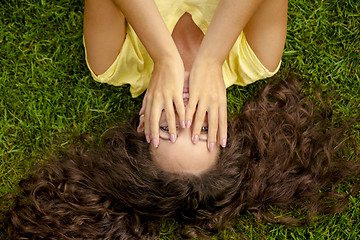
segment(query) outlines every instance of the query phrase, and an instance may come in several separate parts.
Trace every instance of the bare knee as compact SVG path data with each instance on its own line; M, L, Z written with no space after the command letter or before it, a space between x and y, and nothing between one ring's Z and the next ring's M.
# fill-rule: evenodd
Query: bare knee
M247 24L244 30L246 38L250 46L262 64L270 71L276 70L280 62L285 44L287 25L287 0L265 0L259 7Z
M87 59L92 71L96 74L100 74L106 71L114 61L119 53L125 38L126 31L125 22L125 17L117 7L112 0L85 0L84 25L84 36L86 45Z

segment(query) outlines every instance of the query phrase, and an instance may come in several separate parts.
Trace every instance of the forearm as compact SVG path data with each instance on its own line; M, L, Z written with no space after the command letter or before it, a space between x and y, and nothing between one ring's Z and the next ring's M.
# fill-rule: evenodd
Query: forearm
M221 64L224 62L235 42L239 35L246 25L247 23L258 7L264 0L221 0L216 10L212 20L200 47L197 58L210 62L215 62Z
M178 51L169 31L168 30L155 4L154 0L114 0L115 3L125 16L127 20L131 25L154 61L155 62L159 62L168 59L180 58Z

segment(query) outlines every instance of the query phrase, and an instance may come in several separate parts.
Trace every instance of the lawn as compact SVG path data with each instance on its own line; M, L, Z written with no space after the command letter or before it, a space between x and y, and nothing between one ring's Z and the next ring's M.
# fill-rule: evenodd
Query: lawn
M17 193L17 184L37 161L56 148L65 148L73 136L85 132L98 138L104 130L120 121L128 119L132 114L140 109L142 98L132 99L127 86L115 87L97 83L93 81L86 67L82 42L83 1L77 0L11 0L2 2L0 10L0 196ZM343 124L360 114L360 1L356 0L289 0L288 33L283 59L282 69L291 69L300 73L305 80L304 85L310 92L314 86L331 95L335 118L338 124ZM323 217L309 226L301 228L295 228L258 222L250 213L245 213L233 221L233 229L228 228L220 232L214 239L238 239L241 232L250 239L360 239L357 233L360 232L360 194L350 199L349 207L343 213ZM258 89L266 83L266 79L244 88L234 86L228 89L228 110L231 115L240 111L244 102L255 94ZM173 230L177 223L166 221L163 226L161 239L173 239ZM360 142L360 123L356 123L346 134ZM350 188L350 181L339 185L339 192L347 192ZM289 215L299 215L298 210L294 209ZM354 158L360 156L353 153Z

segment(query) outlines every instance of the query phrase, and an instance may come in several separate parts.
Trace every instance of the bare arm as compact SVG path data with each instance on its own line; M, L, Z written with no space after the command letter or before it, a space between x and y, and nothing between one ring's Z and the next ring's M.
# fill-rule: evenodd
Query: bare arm
M172 140L175 141L176 131L176 127L174 105L179 116L180 122L184 123L185 115L185 109L183 104L182 95L184 72L183 62L174 42L153 0L114 0L116 5L122 12L135 31L154 61L154 68L150 82L145 96L141 113L145 113L145 132L148 142L152 139L153 144L156 148L159 143L159 121L162 110L165 109L166 117L169 128L169 134L173 136Z
M201 45L197 58L202 59L202 61L206 60L212 62L217 62L223 64L235 42L237 38L243 30L245 26L256 10L264 0L221 0L217 8L210 25Z
M122 12L127 20L132 26L152 58L156 62L160 62L165 60L163 59L175 59L180 57L175 44L158 10L154 0L114 0L115 4Z
M208 146L211 152L214 146L214 143L218 140L223 147L226 145L227 129L226 90L222 74L222 66L237 38L241 32L260 6L267 0L221 0L217 8L210 25L200 47L198 54L193 65L190 77L190 98L186 113L186 120L192 120L194 113L193 132L193 140L198 139L194 136L199 135L204 117L208 113L209 128L208 137Z

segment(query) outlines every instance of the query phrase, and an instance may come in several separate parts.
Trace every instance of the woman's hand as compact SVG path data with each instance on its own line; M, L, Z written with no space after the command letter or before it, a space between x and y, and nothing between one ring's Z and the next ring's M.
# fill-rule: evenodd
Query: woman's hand
M166 118L168 124L170 139L174 143L176 139L176 123L175 110L179 117L180 125L185 129L185 109L182 96L184 80L184 67L181 58L164 59L160 62L154 62L154 68L151 79L144 98L142 107L139 114L144 114L144 128L146 139L149 144L151 140L154 147L158 147L159 143L159 123L162 110L165 110Z
M145 96L140 114L144 114L144 122L145 134L148 142L153 141L153 145L157 147L159 143L159 121L162 110L165 109L171 140L175 142L176 131L174 103L181 122L185 120L185 111L182 99L182 91L184 71L184 67L180 55L168 29L154 1L152 0L147 1L139 0L113 0L116 6L123 14L133 28L148 52L154 62L154 68L150 82Z
M190 127L191 120L194 118L192 133L192 140L195 145L198 141L206 114L208 112L208 139L207 137L209 151L213 151L218 138L221 146L226 147L227 129L227 109L226 88L223 80L222 67L222 63L218 62L210 62L206 60L202 60L196 59L191 70L189 84L189 102L186 111L186 115L187 127Z

